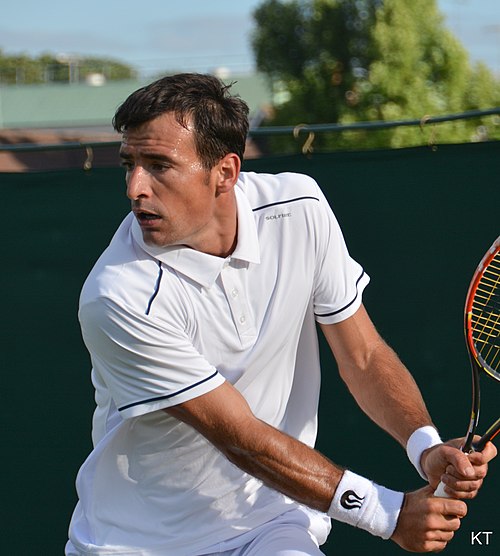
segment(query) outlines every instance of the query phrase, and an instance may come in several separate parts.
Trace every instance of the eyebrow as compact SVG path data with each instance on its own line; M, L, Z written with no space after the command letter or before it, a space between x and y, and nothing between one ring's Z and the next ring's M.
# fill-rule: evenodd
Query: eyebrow
M147 152L141 154L145 158L151 160L156 160L171 163L175 161L169 156L164 154L152 152L149 153ZM134 157L129 153L123 150L120 150L119 153L120 158L126 160L132 160Z

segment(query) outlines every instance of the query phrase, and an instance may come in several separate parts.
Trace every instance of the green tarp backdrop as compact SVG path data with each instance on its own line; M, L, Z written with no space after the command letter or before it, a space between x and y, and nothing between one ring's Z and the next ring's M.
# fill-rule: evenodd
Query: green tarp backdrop
M4 199L1 284L3 316L2 399L4 440L2 462L3 506L1 555L62 555L70 516L76 499L73 480L90 447L90 430L93 400L88 357L81 340L77 320L78 292L88 272L128 209L121 168L0 175L0 188ZM430 148L285 156L246 161L245 170L263 172L295 171L310 174L321 184L342 226L352 255L361 262L373 280L365 293L365 303L379 329L411 369L444 436L462 435L469 419L469 371L462 331L463 303L470 278L483 252L500 233L500 142ZM335 461L394 489L411 490L424 486L399 446L370 422L354 404L336 375L334 362L322 346L323 380L319 448ZM500 529L494 503L500 492L500 461L493 462L488 482L478 499L469 504L469 514L445 555L500 554ZM395 545L341 524L335 524L329 543L324 547L327 554L402 554ZM488 419L488 408L499 402L489 391L484 393L484 425Z

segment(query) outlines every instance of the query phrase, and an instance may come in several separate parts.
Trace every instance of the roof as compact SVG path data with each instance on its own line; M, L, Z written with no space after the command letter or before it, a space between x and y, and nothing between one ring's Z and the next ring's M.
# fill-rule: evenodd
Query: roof
M111 129L111 119L116 109L130 93L148 83L131 80L129 81L108 82L101 86L93 86L85 83L69 84L16 85L0 87L0 129L21 129L26 128L51 129L89 127L101 127ZM235 82L232 88L232 92L239 95L248 103L250 110L250 117L257 117L258 112L271 103L271 91L262 75L256 74L251 76L230 76L225 82Z

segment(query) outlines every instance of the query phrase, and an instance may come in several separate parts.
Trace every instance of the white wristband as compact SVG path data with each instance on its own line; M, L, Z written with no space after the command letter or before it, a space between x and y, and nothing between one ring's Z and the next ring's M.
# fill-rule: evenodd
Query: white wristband
M431 426L425 426L415 430L408 440L406 450L409 459L423 479L428 481L428 479L421 466L420 462L423 451L434 446L443 443L436 429Z
M403 493L390 490L376 484L365 478L346 470L335 492L328 514L332 518L365 530L374 535L387 539L391 537L396 527L398 518L404 497Z

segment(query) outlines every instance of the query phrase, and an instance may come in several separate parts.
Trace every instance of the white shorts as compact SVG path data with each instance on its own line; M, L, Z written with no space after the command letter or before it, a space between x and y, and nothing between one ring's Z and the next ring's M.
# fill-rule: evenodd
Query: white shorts
M219 543L216 550L198 556L325 556L319 548L319 543L324 543L330 530L330 519L305 508L290 511L255 529L228 541Z
M331 521L326 515L304 507L299 507L279 516L271 521L243 534L229 540L221 542L196 556L325 556L318 546L326 541L331 528ZM69 540L66 549L66 556L76 556L80 554L73 546ZM127 554L136 554L136 551L132 550ZM106 550L106 554L113 553ZM122 550L116 554L123 554Z

